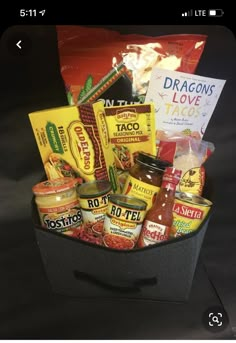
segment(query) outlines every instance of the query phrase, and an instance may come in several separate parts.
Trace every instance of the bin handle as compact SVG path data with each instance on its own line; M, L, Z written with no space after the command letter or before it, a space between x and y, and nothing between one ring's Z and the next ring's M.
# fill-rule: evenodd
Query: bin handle
M154 277L138 279L132 282L128 282L128 281L122 285L108 283L88 273L83 272L76 270L73 271L74 276L77 280L81 280L86 281L99 287L104 289L123 293L135 293L140 292L142 287L151 286L153 286L157 284L157 279L154 275Z

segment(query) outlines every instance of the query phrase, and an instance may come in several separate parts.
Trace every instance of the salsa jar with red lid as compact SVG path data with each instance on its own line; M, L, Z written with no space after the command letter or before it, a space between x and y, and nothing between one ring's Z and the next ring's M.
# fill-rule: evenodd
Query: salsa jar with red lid
M151 207L155 199L156 194L159 192L161 186L162 180L163 175L166 167L170 167L173 165L168 161L162 160L150 154L143 152L139 152L135 160L135 164L133 166L129 171L129 174L126 180L122 193L123 194L135 197L145 201L147 204L147 210Z

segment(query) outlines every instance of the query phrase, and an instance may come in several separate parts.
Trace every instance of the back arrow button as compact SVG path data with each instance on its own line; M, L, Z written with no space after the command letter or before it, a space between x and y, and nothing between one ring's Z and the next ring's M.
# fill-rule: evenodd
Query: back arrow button
M16 46L20 49L22 49L21 45L20 45L22 41L23 40L19 40L16 44Z
M7 46L10 53L11 54L15 56L25 56L29 54L32 48L32 42L30 37L27 33L19 31L20 32L13 32L15 33L9 35L9 37L7 41Z

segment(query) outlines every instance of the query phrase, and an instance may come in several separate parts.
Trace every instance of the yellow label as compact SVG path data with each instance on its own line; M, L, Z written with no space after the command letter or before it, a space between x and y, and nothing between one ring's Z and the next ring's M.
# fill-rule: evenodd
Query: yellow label
M147 210L151 208L155 200L156 195L159 191L161 187L154 186L141 181L129 175L126 180L122 193L123 194L135 197L145 201L147 204Z
M120 221L122 221L126 223L142 223L144 219L145 213L146 215L146 210L138 210L126 207L119 206L111 202L110 201L108 205L107 214L111 217L112 217Z
M179 183L177 187L177 191L189 193L194 194L201 195L203 189L205 177L205 173L203 168L201 167L196 167L188 170L181 178Z
M97 115L98 124L99 134L100 132L101 141L105 149L106 147L106 150L109 146L109 137L107 125L106 121L105 112L100 110Z
M135 152L142 151L154 155L156 154L155 135L155 115L154 106L151 102L150 104L142 104L119 106L115 106L105 107L106 119L107 125L109 132L109 136L115 158L117 168L125 170L129 169L134 163Z
M81 212L78 201L73 202L63 206L57 207L44 207L38 206L38 211L42 226L49 229L49 230L53 230L57 232L62 232L81 227L82 219Z
M110 192L108 193L103 195L99 197L91 198L80 198L80 205L82 209L90 211L96 209L103 207L108 205L108 203Z
M181 235L189 233L194 231L198 229L198 228L205 218L208 213L210 209L210 206L203 206L192 203L187 202L177 199L175 199L175 201L173 209L173 225L172 225L174 229L175 235Z
M127 110L121 111L117 110L116 118L115 116L116 121L124 123L124 122L128 123L129 122L134 122L138 120L138 114L136 112L134 107L132 106L131 105L130 110L125 111ZM133 108L133 112L132 110Z
M68 126L69 144L70 142L71 153L75 160L76 164L82 172L89 175L94 173L94 164L93 162L95 158L95 152L94 154L93 144L82 122L78 121L74 121ZM93 131L92 125L88 127Z
M29 116L35 137L48 179L53 179L66 176L78 178L81 178L85 181L90 181L98 179L109 179L112 185L113 192L119 192L119 187L114 155L110 144L108 144L109 140L103 103L100 101L92 104L84 104L77 106L67 106L56 108L30 113Z
M136 223L129 223L125 221L121 221L120 219L112 218L111 221L111 225L115 225L119 227L124 230L129 229L135 229L137 225Z
M83 223L95 223L100 220L104 220L105 214L107 210L110 192L99 197L91 198L80 198L80 205L83 219Z
M106 246L111 246L106 242L106 238L110 237L110 238L114 237L116 240L120 237L126 238L132 242L131 247L135 245L137 241L141 231L142 225L146 212L146 210L138 210L126 207L120 206L111 202L109 202L107 211L104 222L104 230L103 228L104 236L104 242Z

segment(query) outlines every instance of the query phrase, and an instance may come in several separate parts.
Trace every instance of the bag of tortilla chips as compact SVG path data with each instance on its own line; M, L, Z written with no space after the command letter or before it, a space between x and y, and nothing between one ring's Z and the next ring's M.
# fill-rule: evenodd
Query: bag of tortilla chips
M117 106L144 102L152 70L154 67L191 73L194 73L204 48L207 36L198 34L181 34L155 37L133 34L124 34L103 28L99 28L78 26L59 26L57 28L58 45L61 73L64 80L69 104L76 104L81 103L92 102L103 99L105 106Z

